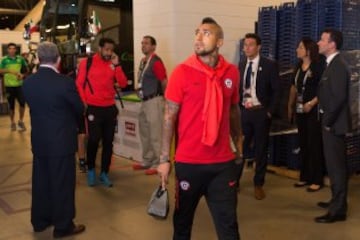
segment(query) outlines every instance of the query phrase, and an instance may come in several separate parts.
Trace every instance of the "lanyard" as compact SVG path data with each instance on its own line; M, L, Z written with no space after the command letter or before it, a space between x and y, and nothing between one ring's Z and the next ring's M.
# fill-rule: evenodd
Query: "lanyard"
M305 92L305 87L307 80L308 76L309 78L311 74L311 71L309 67L308 70L307 70L303 79L303 83L301 91L299 94L303 94L304 90ZM299 68L295 77L295 84L297 90L297 88L298 79L300 72L300 68Z
M152 58L155 54L153 53L148 59L145 64L144 66L144 63L146 58L144 58L142 59L139 67L138 78L138 87L141 88L142 86L143 77L145 72L149 66L149 64Z

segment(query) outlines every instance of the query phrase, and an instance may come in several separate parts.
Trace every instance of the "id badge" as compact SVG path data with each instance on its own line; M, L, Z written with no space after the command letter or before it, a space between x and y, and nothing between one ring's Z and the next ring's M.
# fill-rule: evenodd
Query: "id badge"
M303 110L303 97L302 95L298 95L297 97L296 108L296 113L301 113L305 112Z
M143 99L144 95L143 96L143 91L141 88L138 92L138 97L141 99Z

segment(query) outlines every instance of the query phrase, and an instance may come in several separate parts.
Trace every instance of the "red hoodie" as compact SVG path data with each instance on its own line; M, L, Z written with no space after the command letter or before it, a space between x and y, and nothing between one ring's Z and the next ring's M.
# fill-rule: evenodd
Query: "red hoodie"
M114 67L110 61L104 61L98 53L93 56L93 57L91 66L89 70L88 77L88 81L90 82L93 92L91 92L88 84L84 85L86 74L86 67L87 59L83 59L80 63L76 83L79 94L83 102L89 105L103 107L110 106L115 104L115 95L116 93L114 87L115 80L118 82L119 86L123 88L127 86L127 79L120 66Z

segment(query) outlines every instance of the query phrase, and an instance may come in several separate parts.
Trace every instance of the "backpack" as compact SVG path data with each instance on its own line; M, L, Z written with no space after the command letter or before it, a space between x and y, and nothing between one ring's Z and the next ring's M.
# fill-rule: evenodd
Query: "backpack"
M89 91L90 89L91 94L94 94L94 92L91 84L88 78L88 73L92 64L93 58L93 56L89 56L87 60L86 69L85 82L84 80L83 89L85 90L87 84L89 87ZM118 98L120 102L121 108L124 108L124 105L121 97L119 92L115 86L114 84L114 89ZM114 82L115 84L115 80L114 78Z

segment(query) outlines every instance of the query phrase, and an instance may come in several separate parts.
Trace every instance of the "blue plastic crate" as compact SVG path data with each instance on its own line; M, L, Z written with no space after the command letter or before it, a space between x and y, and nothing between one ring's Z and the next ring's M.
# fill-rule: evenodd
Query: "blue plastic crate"
M270 7L263 7L259 9L258 18L258 26L257 33L260 37L262 39L262 43L261 54L266 57L268 57L274 59L276 58L276 52L277 46L276 48L277 40L277 8L272 6Z
M296 6L296 36L297 42L299 42L302 37L309 37L316 41L319 37L319 26L318 22L319 14L318 16L319 1L317 0L298 0Z
M273 135L270 137L269 150L269 154L268 163L277 166L285 166L290 169L294 169L297 170L301 168L301 163L299 153L299 148L298 133L292 133L290 134L285 134Z
M297 46L297 38L295 33L294 35L294 28L295 30L297 25L296 22L296 10L295 5L292 1L288 3L285 3L280 6L278 12L278 32L279 36L278 41L278 52L277 54L278 58L278 62L280 71L287 69L295 64L296 59L296 55L295 50Z

